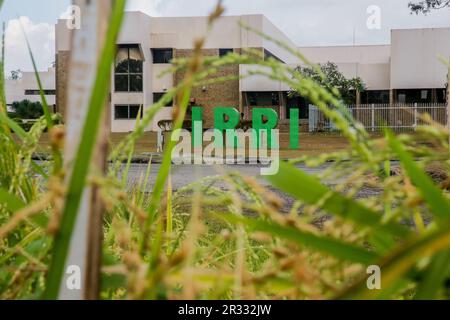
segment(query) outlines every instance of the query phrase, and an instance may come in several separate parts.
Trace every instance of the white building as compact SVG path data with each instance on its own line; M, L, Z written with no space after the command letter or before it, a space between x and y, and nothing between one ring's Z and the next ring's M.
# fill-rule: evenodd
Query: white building
M22 77L17 80L6 79L5 84L5 91L7 106L11 106L12 103L27 100L34 102L42 102L41 99L38 83L34 72L22 72ZM47 103L49 107L55 107L56 103L55 70L55 68L50 68L45 72L39 72L39 75Z
M426 102L445 102L446 66L438 61L438 56L450 57L450 28L441 29L392 30L392 44L377 46L305 47L297 48L314 63L334 62L347 77L361 76L367 86L367 91L362 93L360 99L361 103ZM192 51L194 40L206 34L208 17L152 17L140 12L128 12L118 42L118 53L115 67L112 71L111 94L111 127L113 132L127 132L133 130L137 113L141 105L148 109L162 94L179 83L180 75L168 73L161 77L161 73L171 67L170 59L188 56ZM236 107L250 119L253 107L272 107L278 111L281 119L287 119L290 108L300 108L300 118L307 118L307 100L287 98L289 87L279 82L260 76L247 78L195 89L192 95L192 103L204 108L204 116L207 126L211 126L213 109L218 106ZM239 52L244 48L258 49L266 56L273 56L294 67L301 63L295 56L251 31L240 27L240 23L296 48L295 44L263 15L244 15L221 17L207 37L203 55L221 55L232 51ZM57 109L64 112L65 88L64 84L71 41L71 35L64 21L60 20L56 26L57 78ZM244 75L255 66L241 65L227 67L220 71L221 75ZM160 111L149 130L157 130L159 120L172 118L172 103Z
M312 62L317 63L334 62L347 77L361 77L367 85L367 92L362 93L362 103L404 103L418 103L445 102L446 96L445 89L447 82L448 67L439 58L450 59L450 28L432 28L428 29L395 29L391 31L391 45L365 46L308 47L299 48Z

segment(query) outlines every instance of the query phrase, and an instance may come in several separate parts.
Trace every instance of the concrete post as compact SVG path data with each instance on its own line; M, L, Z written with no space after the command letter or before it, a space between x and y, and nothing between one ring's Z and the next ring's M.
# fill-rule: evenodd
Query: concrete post
M73 0L73 5L79 6L81 14L81 27L73 31L67 88L67 135L66 139L71 142L66 144L65 153L65 166L69 177L79 144L83 143L80 139L87 113L92 90L97 74L97 68L107 29L113 1L107 0ZM68 266L76 266L80 269L82 278L81 290L70 290L65 286L67 274L61 283L59 299L69 300L92 299L98 299L102 243L102 221L103 205L99 198L99 190L94 187L86 187L82 197L74 231L71 241L68 257L66 261L66 271ZM97 139L93 157L94 165L100 171L106 171L107 143L107 137L109 133L109 102L106 102L102 124Z

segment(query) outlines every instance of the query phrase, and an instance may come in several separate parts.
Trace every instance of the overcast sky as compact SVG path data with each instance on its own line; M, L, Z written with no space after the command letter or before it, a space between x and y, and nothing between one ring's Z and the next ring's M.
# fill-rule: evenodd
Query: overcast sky
M410 0L225 0L226 14L230 15L253 14L259 13L265 15L294 41L300 46L335 45L368 44L388 44L390 40L390 28L450 27L450 10L446 9L423 16L410 15L407 5ZM17 69L28 70L32 69L20 27L19 18L29 38L40 70L45 70L54 60L54 23L65 11L71 0L5 0L0 16L1 21L7 22L6 43L6 72ZM206 15L215 5L216 0L129 0L129 10L140 10L154 16L187 16ZM377 5L381 10L381 30L369 30L366 25L368 17L367 8L372 5Z

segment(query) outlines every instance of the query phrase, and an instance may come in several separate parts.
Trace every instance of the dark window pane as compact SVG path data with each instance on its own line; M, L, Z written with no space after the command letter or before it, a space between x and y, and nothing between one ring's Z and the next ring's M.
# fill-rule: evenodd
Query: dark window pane
M152 49L153 63L158 64L165 64L170 63L173 58L173 49Z
M432 102L432 94L431 89L399 89L401 90L396 90L397 92L397 102L400 103L428 103Z
M233 49L227 48L223 48L225 49L219 49L219 56L221 57L225 56L230 53L233 53Z
M257 104L256 95L254 93L250 92L248 93L247 94L247 98L249 106L256 106Z
M128 106L120 105L116 105L115 108L115 119L127 119L129 118L128 113Z
M261 107L266 106L278 106L280 102L279 97L279 93L277 92L248 92L247 95L248 102L250 106L257 106Z
M120 45L116 57L115 74L115 91L120 92L131 92L142 91L143 84L142 83L143 61L142 55L138 45ZM130 73L134 75L129 76Z
M272 58L282 63L284 63L284 61L283 61L275 55L270 52L269 50L265 49L264 50L264 59L266 60L270 58Z
M128 60L128 48L119 48L116 57L115 68L115 72L118 73L126 73L129 71Z
M127 92L129 91L128 82L128 75L115 75L115 91L118 92Z
M446 89L437 89L437 102L440 103L445 103L446 101L446 96L447 94Z
M308 119L309 117L309 106L311 103L306 98L299 96L295 96L291 97L287 97L287 118L290 119L290 110L295 109L299 109L299 119Z
M156 103L160 100L161 100L165 93L153 93L153 102ZM172 107L173 105L173 101L169 101L165 106L166 107Z
M130 73L142 73L143 66L143 62L139 60L135 60L131 59L129 61L130 69Z
M136 46L137 47L131 47L129 50L129 63L130 73L142 73L142 69L143 63L140 49Z
M135 119L139 116L138 115L140 109L140 106L138 105L130 105L129 114L129 118L131 119Z
M30 89L26 89L25 91L25 95L40 95L40 90ZM43 94L46 95L54 95L56 94L56 90L43 90Z
M272 106L278 106L279 104L280 99L279 94L278 92L273 92L272 94L271 92L272 98Z
M130 92L142 92L143 88L143 80L141 75L136 75L132 74L131 76L130 74Z
M364 104L385 104L389 103L389 94L390 96L389 90L369 90L367 91L361 92L361 103Z

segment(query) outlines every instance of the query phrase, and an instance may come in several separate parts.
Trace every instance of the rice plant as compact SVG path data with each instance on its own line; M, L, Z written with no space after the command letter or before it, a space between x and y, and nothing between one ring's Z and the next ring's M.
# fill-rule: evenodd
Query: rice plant
M193 57L173 61L171 72L184 72L184 80L144 113L136 124L136 130L110 152L110 171L104 176L90 169L94 142L90 136L98 130L101 109L107 94L110 69L114 59L114 47L123 16L125 0L116 0L95 84L92 90L89 110L71 179L65 179L66 172L62 165L63 127L54 125L55 116L48 114L43 100L44 115L27 133L7 116L3 85L1 89L0 131L0 298L5 299L56 299L82 190L85 185L95 185L101 189L101 200L105 207L102 278L99 298L104 299L449 299L450 226L449 129L429 126L420 127L416 135L395 135L388 131L380 138L372 139L362 125L347 115L338 90L325 90L313 80L303 76L296 70L271 58L264 60L258 51L250 50L221 57L202 57L201 50L207 36L196 41ZM314 103L337 127L350 142L350 148L344 152L296 159L281 164L279 173L268 178L271 188L265 187L254 178L227 172L200 180L174 191L170 182L171 154L176 138L166 146L161 167L156 177L151 174L151 164L132 185L128 184L128 168L136 141L165 104L175 98L174 129L181 128L193 87L232 79L213 76L220 68L234 64L251 64L265 67L248 75L258 74L282 81ZM382 272L380 290L370 290L367 285L367 266L379 266ZM265 35L257 34L289 51L306 64L310 64L297 50ZM326 163L327 167L314 176L304 172L297 166L318 167ZM51 161L37 162L32 157L38 150L52 154ZM46 128L50 133L51 145L47 147L39 145L39 138ZM219 4L208 20L211 26L220 17L224 8ZM279 190L296 200L288 208L275 190ZM333 186L326 184L331 180L340 182ZM368 196L365 190L377 191ZM154 180L153 188L149 187L149 180Z

